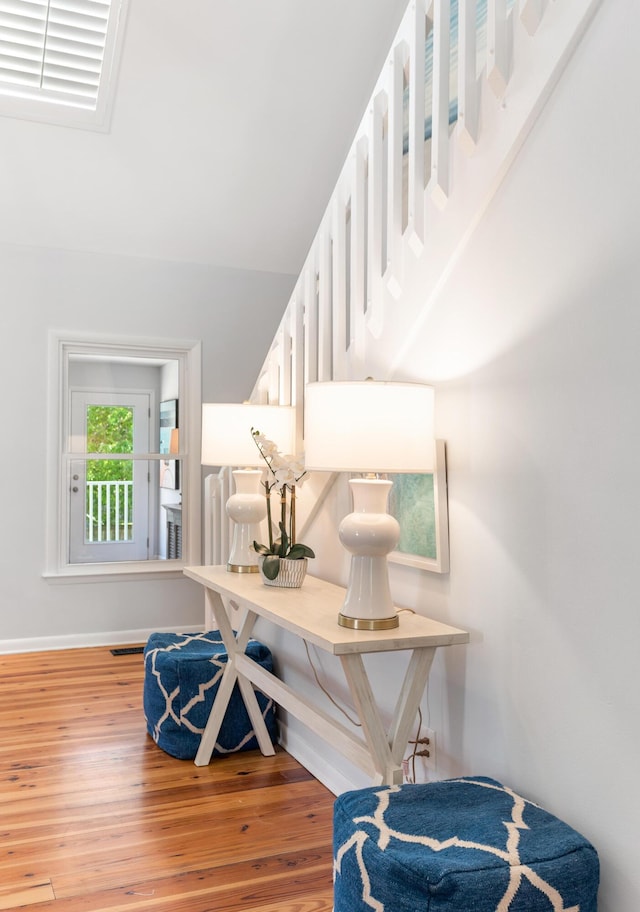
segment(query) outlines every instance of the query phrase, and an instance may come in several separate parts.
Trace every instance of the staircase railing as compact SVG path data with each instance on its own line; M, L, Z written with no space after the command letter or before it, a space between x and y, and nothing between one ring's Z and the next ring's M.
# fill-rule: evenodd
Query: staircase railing
M421 314L477 222L554 86L600 0L411 0L376 86L256 384L253 399L300 405L306 381L358 378L383 368L387 377L390 351L397 361L407 333Z
M403 350L471 235L580 40L601 0L411 0L377 83L253 391L253 401L297 405L299 448L303 450L303 408L305 383L317 380L363 379L367 375L386 380L401 375Z

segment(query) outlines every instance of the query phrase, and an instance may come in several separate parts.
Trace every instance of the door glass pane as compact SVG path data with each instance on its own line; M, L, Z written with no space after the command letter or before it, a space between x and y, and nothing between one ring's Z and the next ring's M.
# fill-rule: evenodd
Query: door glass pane
M147 460L136 457L138 453L148 451L150 440L150 394L142 392L118 392L81 390L71 392L70 437L77 452L94 458L73 458L70 463L69 563L109 562L149 560L154 546L151 533L149 492L152 475Z
M133 464L131 460L88 460L86 466L86 492L85 543L101 542L132 541L134 536L133 521ZM133 408L122 406L88 405L86 411L87 451L93 453L107 453L120 454L133 452L133 429L134 415Z

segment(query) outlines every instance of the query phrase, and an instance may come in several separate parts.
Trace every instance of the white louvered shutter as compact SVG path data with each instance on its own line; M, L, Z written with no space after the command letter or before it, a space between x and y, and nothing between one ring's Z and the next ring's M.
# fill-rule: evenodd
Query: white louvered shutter
M96 110L101 75L107 40L111 0L0 0L0 92L33 99L38 98L91 110Z

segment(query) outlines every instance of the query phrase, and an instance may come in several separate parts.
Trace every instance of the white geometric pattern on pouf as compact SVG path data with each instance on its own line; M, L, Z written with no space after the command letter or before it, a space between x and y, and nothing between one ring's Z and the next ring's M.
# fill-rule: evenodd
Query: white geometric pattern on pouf
M596 912L599 871L598 853L586 839L562 821L493 779L469 777L422 785L382 786L348 792L336 799L334 810L334 912L516 912Z

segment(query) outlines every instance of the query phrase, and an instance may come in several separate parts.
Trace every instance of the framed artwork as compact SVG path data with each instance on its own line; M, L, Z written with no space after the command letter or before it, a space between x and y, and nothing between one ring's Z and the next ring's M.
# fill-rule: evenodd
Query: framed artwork
M160 402L159 427L159 453L168 455L179 452L178 439L178 399L172 399ZM160 487L174 490L179 489L179 462L178 459L160 460Z
M394 562L446 574L449 570L448 513L447 500L446 451L444 441L438 439L435 443L435 468L433 473L419 474L392 474L388 476L394 483L389 496L389 511L400 523L400 539L396 550L389 554L388 559Z

